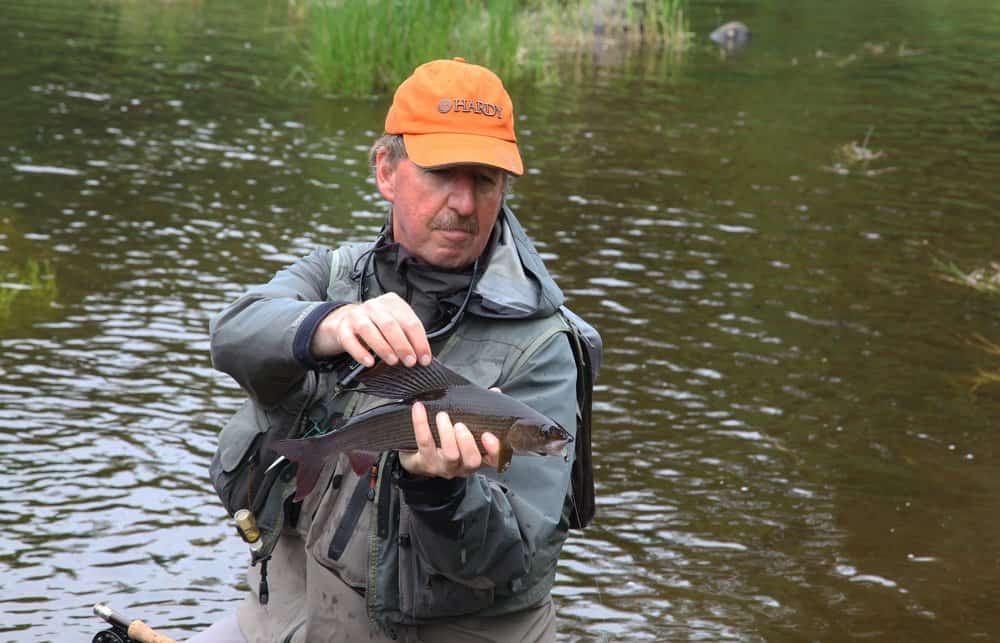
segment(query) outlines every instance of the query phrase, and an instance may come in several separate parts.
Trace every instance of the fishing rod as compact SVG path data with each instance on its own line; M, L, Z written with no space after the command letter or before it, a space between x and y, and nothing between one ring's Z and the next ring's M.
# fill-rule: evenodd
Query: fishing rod
M103 603L98 603L94 605L94 613L112 626L108 629L99 632L92 638L92 643L177 643L175 640L157 632L139 619L132 620L120 613L115 611Z

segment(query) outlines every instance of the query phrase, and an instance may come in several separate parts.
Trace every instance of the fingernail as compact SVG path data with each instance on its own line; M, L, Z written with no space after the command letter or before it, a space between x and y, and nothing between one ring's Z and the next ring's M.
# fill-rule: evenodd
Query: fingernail
M421 355L420 362L423 366L429 366L432 360L432 355L426 354L422 356Z
M416 358L411 355L406 355L403 359L404 364L408 367L414 366L416 362Z

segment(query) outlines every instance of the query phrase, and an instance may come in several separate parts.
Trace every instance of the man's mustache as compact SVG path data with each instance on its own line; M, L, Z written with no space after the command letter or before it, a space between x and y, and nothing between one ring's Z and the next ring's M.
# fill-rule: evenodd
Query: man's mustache
M477 218L473 216L461 216L456 214L446 213L436 217L431 221L430 228L433 230L460 231L475 235L479 233L479 222Z

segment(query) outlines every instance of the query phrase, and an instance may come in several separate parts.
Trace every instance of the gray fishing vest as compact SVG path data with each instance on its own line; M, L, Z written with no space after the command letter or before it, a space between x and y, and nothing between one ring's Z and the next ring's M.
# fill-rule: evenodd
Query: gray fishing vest
M267 613L241 614L241 626L263 630L302 618L301 605L313 603L310 597L325 595L324 583L346 583L365 595L370 623L390 632L395 625L426 623L470 613L487 615L514 612L536 605L548 596L554 579L554 567L498 600L493 589L440 579L430 582L434 572L424 568L419 556L405 546L408 506L390 478L397 466L394 453L382 455L373 477L355 475L344 456L326 466L314 491L298 506L288 500L294 493L294 467L285 461L267 470L276 455L261 447L270 439L297 438L322 427L336 414L350 416L383 402L358 393L339 390L334 373L312 371L278 404L264 409L249 399L223 428L209 474L230 515L242 507L254 511L262 534L260 545L252 549L252 563L264 570L281 535L292 532L306 544L305 564L288 563L288 569L271 567L270 581L251 588L265 605L271 594L283 593ZM492 320L468 315L443 343L432 347L436 357L472 382L485 387L501 384L522 368L533 352L561 332L581 342L564 315L554 314L545 318ZM370 244L352 244L332 252L328 301L356 301L358 294L354 265ZM571 518L567 499L563 520L567 528ZM577 365L567 365L570 373L577 373ZM331 572L327 580L317 570ZM596 375L596 359L589 362ZM599 359L599 336L595 340Z

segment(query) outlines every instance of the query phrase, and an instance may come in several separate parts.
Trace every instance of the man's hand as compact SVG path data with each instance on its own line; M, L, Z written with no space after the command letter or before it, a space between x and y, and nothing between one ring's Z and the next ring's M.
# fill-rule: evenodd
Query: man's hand
M435 419L441 446L436 446L429 424L426 409L422 403L413 403L411 416L418 448L417 452L399 452L400 465L412 475L447 478L466 477L477 471L485 464L495 468L498 462L500 446L499 440L492 433L483 433L482 444L487 454L482 455L473 435L464 424L458 423L453 425L447 413L440 412Z
M390 365L400 362L407 366L412 366L419 362L424 365L430 364L432 355L424 327L411 307L400 297L394 293L388 293L361 303L343 305L332 312L318 325L310 347L314 358L330 357L346 352L359 363L369 367L374 365L373 353Z

